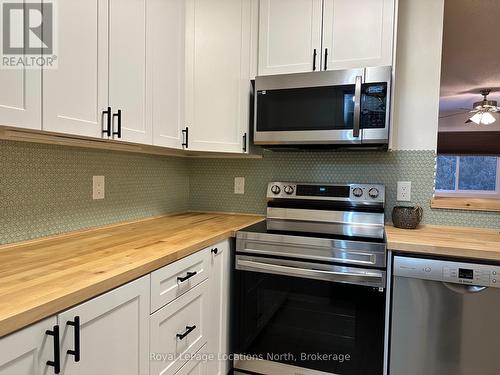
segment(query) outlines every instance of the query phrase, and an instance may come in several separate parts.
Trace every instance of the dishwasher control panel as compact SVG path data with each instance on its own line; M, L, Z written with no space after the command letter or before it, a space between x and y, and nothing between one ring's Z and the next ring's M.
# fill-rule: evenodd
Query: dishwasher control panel
M457 262L418 258L398 256L394 257L394 275L404 277L453 283L469 285L500 288L500 266Z

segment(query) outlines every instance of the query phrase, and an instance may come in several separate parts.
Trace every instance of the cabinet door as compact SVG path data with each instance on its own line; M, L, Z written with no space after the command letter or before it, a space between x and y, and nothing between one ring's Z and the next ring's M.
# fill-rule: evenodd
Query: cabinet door
M395 0L325 0L324 6L323 33L323 55L327 54L326 65L327 70L346 69L364 67L392 65L393 47Z
M307 72L313 71L316 65L316 70L320 69L321 50L322 0L260 0L259 37L259 64L258 69L259 75L265 75ZM313 63L316 50L316 64Z
M109 31L109 97L114 113L121 109L121 140L144 144L152 144L152 136L151 121L147 121L146 108L146 26L147 0L110 0ZM119 117L115 117L113 123L115 131L117 131ZM113 138L118 139L118 135Z
M10 335L0 339L0 375L38 375L53 374L54 368L46 365L46 361L54 361L54 346L53 337L46 335L46 330L52 330L57 323L56 317L52 317L30 326Z
M100 138L104 136L102 130L108 120L103 112L108 107L108 35L107 31L108 15L108 0L64 0L58 2L58 69L44 69L43 74L43 130Z
M61 337L62 369L61 373L67 375L108 375L112 374L129 375L147 375L149 370L149 276L148 275L64 312L59 314L58 318L61 329ZM75 362L75 356L66 354L68 350L75 350L75 328L67 323L74 322L76 316L80 318L80 362Z
M185 0L148 0L147 45L147 76L148 80L147 89L148 98L147 104L149 119L152 123L154 145L176 148L182 148L182 130L184 126L184 93L185 57Z
M41 68L8 68L0 67L0 125L39 130L41 129L41 107L42 103L41 94ZM15 30L24 27L18 24L23 22L23 16L13 16L10 21L12 22L11 28ZM36 42L33 37L29 42L31 47L36 47ZM42 0L35 0L33 1L23 0L27 3L36 3L40 4ZM10 57L6 54L5 58Z
M150 320L150 352L160 356L151 362L151 375L173 375L182 367L189 363L190 357L198 352L207 342L207 325L212 323L207 321L207 307L213 302L208 299L206 280L169 304L152 314ZM168 355L162 359L161 354Z
M186 124L189 128L189 142L188 149L204 151L243 152L243 134L248 133L251 86L250 78L252 37L252 7L255 0L186 0Z
M225 241L212 247L211 256L211 263L209 281L209 301L211 301L207 311L209 324L208 329L208 340L207 349L208 353L220 354L221 356L229 353L228 342L229 344L229 327L228 323L229 317L229 276L231 275L230 254L229 241ZM211 375L224 375L229 372L228 361L220 360L207 361L207 373Z

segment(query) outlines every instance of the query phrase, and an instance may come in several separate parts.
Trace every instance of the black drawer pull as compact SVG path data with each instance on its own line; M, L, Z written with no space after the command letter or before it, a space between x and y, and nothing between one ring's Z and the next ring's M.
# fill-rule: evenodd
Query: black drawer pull
M74 357L74 361L79 363L80 359L80 318L79 316L75 316L74 321L68 321L66 324L69 326L73 326L74 328L74 350L67 350L67 354L75 356Z
M326 72L328 65L328 48L325 48L324 63L324 69Z
M103 111L103 117L106 116L107 118L107 124L106 129L104 129L102 130L102 134L104 134L108 136L108 137L112 135L112 112L111 107L108 107L106 111Z
M192 325L194 326L186 326L186 330L185 332L181 334L177 334L176 337L181 340L182 340L188 335L195 329L196 329L196 325Z
M316 71L316 65L317 51L315 48L313 51L313 71Z
M198 273L195 271L193 272L187 272L186 276L184 277L179 277L177 278L178 282L182 282L181 283L186 281L196 275Z
M112 133L113 135L117 135L118 138L121 138L122 132L122 112L120 108L117 112L118 113L113 114L113 120L115 116L116 117L118 118L118 129L117 131Z
M54 360L52 361L47 361L45 365L54 367L54 374L59 374L60 372L60 341L59 326L55 325L52 330L46 330L45 334L51 336L53 336L54 356Z
M218 248L213 248L212 250L211 248L211 253L213 253L215 255L219 254L218 253Z
M183 144L182 142L181 146L187 148L189 147L189 129L187 126L183 131L182 129L183 139Z

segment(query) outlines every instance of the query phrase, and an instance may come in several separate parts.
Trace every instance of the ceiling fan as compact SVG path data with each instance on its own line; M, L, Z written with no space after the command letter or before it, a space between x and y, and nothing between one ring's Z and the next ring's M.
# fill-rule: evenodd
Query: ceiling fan
M493 124L497 119L491 114L500 112L500 109L497 105L497 101L493 100L488 100L487 96L491 93L491 89L485 89L480 92L483 97L483 100L474 103L472 110L465 112L456 113L451 115L440 117L442 118L454 116L462 114L469 112L469 113L473 114L470 118L465 121L465 123L474 123L478 125L489 125Z

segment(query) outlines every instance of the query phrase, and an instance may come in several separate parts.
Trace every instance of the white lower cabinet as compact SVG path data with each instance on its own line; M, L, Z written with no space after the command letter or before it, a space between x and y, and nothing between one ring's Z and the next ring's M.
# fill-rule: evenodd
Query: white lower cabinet
M10 335L4 338L0 339L0 375L38 375L53 374L53 367L47 366L47 361L54 361L54 336L47 335L45 331L52 331L57 322L56 317L51 317Z
M211 258L209 282L209 298L210 304L207 311L208 319L210 323L207 328L209 340L207 346L207 352L218 355L220 360L207 362L207 374L214 375L225 375L229 372L228 361L224 359L224 355L229 353L228 343L229 327L229 283L231 271L229 241L224 241L211 248Z
M58 315L58 320L61 333L61 374L70 375L108 375L112 374L129 375L145 375L149 373L149 319L150 297L150 275L141 278L77 306ZM75 355L68 354L68 350L77 352L80 345L80 362L75 361ZM79 340L75 340L75 333L78 328L72 325L79 317Z
M228 352L228 338L230 255L230 241L226 240L173 263L148 275L124 285L40 322L0 339L0 375L56 375L56 362L60 365L60 375L147 375L225 375L228 371L228 361L222 357ZM171 283L172 277L184 284L181 289ZM192 271L196 274L182 282ZM151 299L157 299L152 311ZM215 360L205 360L215 354ZM151 288L157 282L158 288ZM154 281L155 274L159 277Z
M207 362L195 356L195 358L184 365L176 374L177 375L206 375L207 373ZM202 347L198 353L200 356L204 352L205 352L206 347Z
M174 374L184 365L189 362L189 356L198 352L207 342L207 335L206 322L207 314L206 312L208 300L207 291L208 283L205 281L153 314L150 321L150 331L151 341L150 345L151 353L156 358L151 363L151 374L165 375Z

